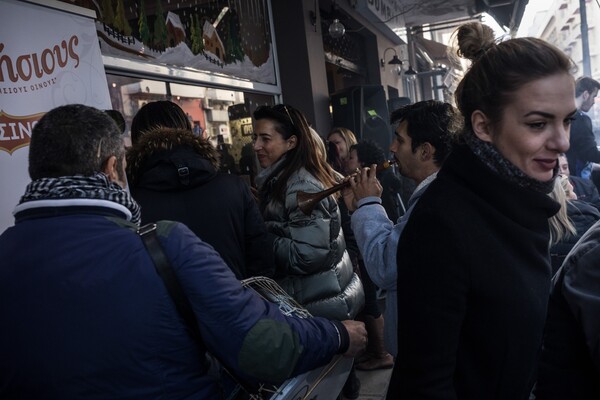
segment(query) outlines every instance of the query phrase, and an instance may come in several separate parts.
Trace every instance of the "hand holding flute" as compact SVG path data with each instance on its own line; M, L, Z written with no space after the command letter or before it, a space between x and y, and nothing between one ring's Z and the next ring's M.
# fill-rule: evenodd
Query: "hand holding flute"
M354 211L357 207L357 202L362 199L368 197L381 197L383 189L381 184L377 178L377 167L374 163L370 168L363 168L356 174L349 176L346 180L350 183L349 187L345 188L342 192L343 199L349 211Z
M357 181L361 181L364 178L374 180L378 182L376 177L376 173L393 165L397 161L394 160L390 161L386 161L383 163L378 165L374 164L369 168L369 167L362 168L359 176L359 173L353 174L348 177L341 183L323 191L314 193L297 192L297 198L298 206L306 215L310 215L317 204L326 197L334 193L347 187L352 187L353 182L356 187ZM381 196L381 190L378 195Z

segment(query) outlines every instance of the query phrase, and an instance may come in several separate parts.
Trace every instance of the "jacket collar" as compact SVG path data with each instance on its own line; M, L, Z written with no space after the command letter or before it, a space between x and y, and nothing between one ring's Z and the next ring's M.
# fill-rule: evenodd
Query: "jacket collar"
M122 205L109 200L78 198L76 199L50 199L30 201L22 203L16 206L13 212L16 222L27 219L72 214L91 213L109 216L116 216L131 221L132 217L131 211Z
M139 186L141 182L145 181L144 186L150 185L167 186L173 185L178 186L191 186L208 179L212 179L219 168L219 153L208 141L194 136L191 132L186 130L166 128L158 128L145 133L127 152L127 170L129 182L132 187Z

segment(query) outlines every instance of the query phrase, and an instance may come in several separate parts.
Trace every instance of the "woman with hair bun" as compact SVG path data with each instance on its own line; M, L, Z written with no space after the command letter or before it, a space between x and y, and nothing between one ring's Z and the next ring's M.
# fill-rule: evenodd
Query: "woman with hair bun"
M558 211L559 205L549 197L557 175L559 154L568 148L570 123L576 111L571 60L554 46L536 38L518 38L496 43L491 28L477 22L461 25L457 31L458 55L473 61L455 92L456 104L464 119L464 128L456 138L455 146L439 173L415 207L399 241L397 258L398 278L398 352L387 399L491 399L528 400L535 377L536 364L540 350L552 275L548 247L550 237L548 219Z

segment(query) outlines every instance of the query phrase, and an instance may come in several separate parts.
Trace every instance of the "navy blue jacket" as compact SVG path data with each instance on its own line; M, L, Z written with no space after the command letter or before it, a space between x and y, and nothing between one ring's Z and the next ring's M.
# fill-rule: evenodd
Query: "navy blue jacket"
M53 200L50 207L36 207L36 202L23 203L33 207L16 213L16 225L8 228L0 237L0 399L218 399L218 388L214 379L207 374L197 345L187 331L139 236L116 219L124 218L117 204L106 201L99 207L96 200L78 199L69 207L55 207L65 200ZM184 224L172 223L169 231L159 232L159 238L193 307L206 346L233 370L242 376L262 381L277 382L327 363L340 350L339 326L322 318L301 319L282 315L277 306L263 300L251 290L243 287L212 247L201 241Z

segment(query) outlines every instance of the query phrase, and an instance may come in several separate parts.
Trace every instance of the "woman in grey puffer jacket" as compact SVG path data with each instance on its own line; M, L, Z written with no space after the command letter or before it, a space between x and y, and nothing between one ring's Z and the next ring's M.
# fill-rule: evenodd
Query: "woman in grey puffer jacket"
M276 236L274 243L274 252L276 268L276 280L289 294L314 315L340 320L353 318L364 304L364 294L360 280L353 270L351 261L345 249L345 243L340 222L340 216L336 201L330 196L321 201L308 216L298 208L297 191L317 192L336 184L334 173L318 151L316 140L311 134L305 116L297 110L287 105L277 105L272 107L261 107L254 112L255 125L254 132L254 149L263 171L255 178L259 192L261 210L269 232Z

